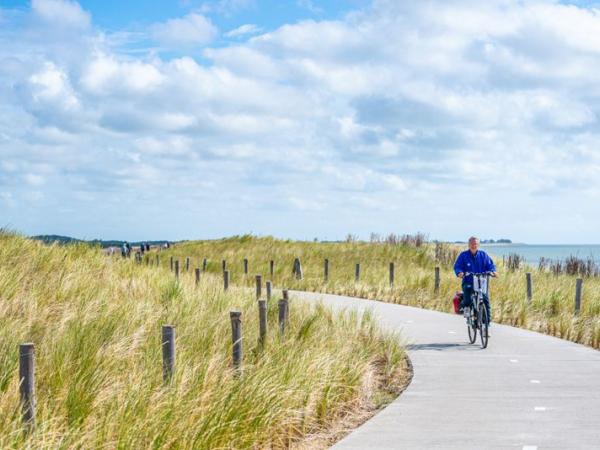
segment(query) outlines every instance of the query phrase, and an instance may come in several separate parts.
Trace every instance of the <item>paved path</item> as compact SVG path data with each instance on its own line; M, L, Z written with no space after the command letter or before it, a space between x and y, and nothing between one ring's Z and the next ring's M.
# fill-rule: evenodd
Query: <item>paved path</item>
M462 317L438 312L380 302L323 294L293 292L291 297L312 300L321 299L331 306L373 310L382 325L401 331L409 346L409 354L414 367L414 378L406 391L390 405L334 446L335 450L350 449L521 449L526 450L565 449L600 449L600 351L548 336L511 327L493 324L488 348L483 350L477 345L468 345L466 325Z

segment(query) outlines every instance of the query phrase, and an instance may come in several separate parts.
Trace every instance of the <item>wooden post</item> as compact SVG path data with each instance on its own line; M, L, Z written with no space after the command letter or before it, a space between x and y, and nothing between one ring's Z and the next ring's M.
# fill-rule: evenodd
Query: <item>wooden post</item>
M174 259L172 255L170 258L170 271L173 272L174 268Z
M174 372L175 362L175 328L170 325L162 325L162 345L163 367L163 380L166 384L170 381Z
M200 268L196 268L195 271L195 284L198 285L200 281Z
M329 276L329 259L326 258L324 261L324 281L327 282L328 282Z
M35 411L36 407L35 388L35 370L34 347L34 343L24 343L19 346L19 377L20 387L19 385L22 414L22 419L27 431L29 431L35 426Z
M355 270L355 282L359 282L360 280L360 263L356 263Z
M188 272L189 272L190 266L190 258L188 257L186 257L185 267L185 271Z
M269 265L270 272L270 276L273 277L274 275L274 260L270 260Z
M223 271L224 286L224 290L227 291L229 287L229 272L230 271L227 270Z
M261 275L256 275L256 297L258 300L261 296L262 279Z
M176 260L175 263L175 274L176 280L179 280L179 260Z
M389 267L389 282L391 288L392 286L392 289L394 285L395 273L395 267L394 262L390 262Z
M526 284L527 300L529 304L532 300L532 274L528 272L527 274L526 272Z
M237 311L231 311L230 315L232 330L232 356L233 366L236 370L240 370L241 368L243 354L242 353L242 331L241 316L241 312Z
M289 294L287 289L284 289L282 292L283 297L286 301L289 300Z
M244 274L247 275L248 273L248 259L246 258L245 257L243 261L244 267Z
M280 335L283 337L285 332L286 324L288 316L288 299L280 299L278 303L278 318L280 331Z
M225 259L223 259L222 262L222 270L225 271L226 269L227 264Z
M159 256L160 255L156 254L156 266L159 267Z
M581 278L577 278L576 281L575 303L575 314L579 314L580 310L581 304L582 289L583 281Z
M439 293L440 287L440 269L439 267L435 267L435 272L434 287L434 291L436 294Z
M267 301L271 301L270 300L272 296L272 282L270 281L266 281L266 293Z
M295 258L294 263L293 270L293 274L294 274L296 279L301 280L303 277L303 273L301 263L299 258Z
M204 258L203 260L203 264L202 271L204 272L208 271L207 270L208 261L207 258Z
M267 328L267 301L263 300L258 300L259 316L259 345L263 348L266 340Z

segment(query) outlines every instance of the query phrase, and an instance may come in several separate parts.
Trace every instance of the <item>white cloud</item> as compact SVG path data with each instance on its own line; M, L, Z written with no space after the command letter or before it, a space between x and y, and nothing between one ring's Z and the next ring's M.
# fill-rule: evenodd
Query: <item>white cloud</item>
M87 64L83 69L83 74L81 80L83 86L88 90L96 94L103 95L109 94L115 92L127 91L135 93L146 93L156 88L164 81L164 77L158 68L153 64L140 61L135 61L119 60L114 56L103 53L97 53Z
M32 0L31 5L33 11L37 17L50 24L56 26L63 26L77 28L87 28L91 21L89 13L83 10L77 2L68 0Z
M171 19L163 23L153 25L153 34L156 40L163 44L168 46L187 45L197 45L202 46L212 41L218 35L218 29L209 19L200 14L194 13L190 13L186 17Z
M261 32L263 29L254 24L244 24L224 34L227 37L234 38L238 38L243 36L256 34Z

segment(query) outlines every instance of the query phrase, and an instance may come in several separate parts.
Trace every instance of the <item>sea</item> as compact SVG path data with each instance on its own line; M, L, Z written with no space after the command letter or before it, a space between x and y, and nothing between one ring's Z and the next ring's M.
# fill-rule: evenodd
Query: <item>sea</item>
M600 244L589 244L571 245L563 244L559 245L527 244L481 244L481 248L493 257L500 259L504 256L511 254L517 254L523 257L527 263L533 264L537 264L541 257L555 261L563 260L570 256L575 256L582 259L592 258L595 262L600 263Z

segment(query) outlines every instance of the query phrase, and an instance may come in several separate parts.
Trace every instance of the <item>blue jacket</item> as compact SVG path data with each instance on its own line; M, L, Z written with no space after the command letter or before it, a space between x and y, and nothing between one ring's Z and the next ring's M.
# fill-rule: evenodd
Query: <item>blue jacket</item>
M454 266L454 270L456 275L462 272L478 273L489 272L495 272L496 268L491 258L484 251L479 250L473 255L469 249L459 254ZM474 278L470 275L463 279L463 283L467 283L472 284Z

